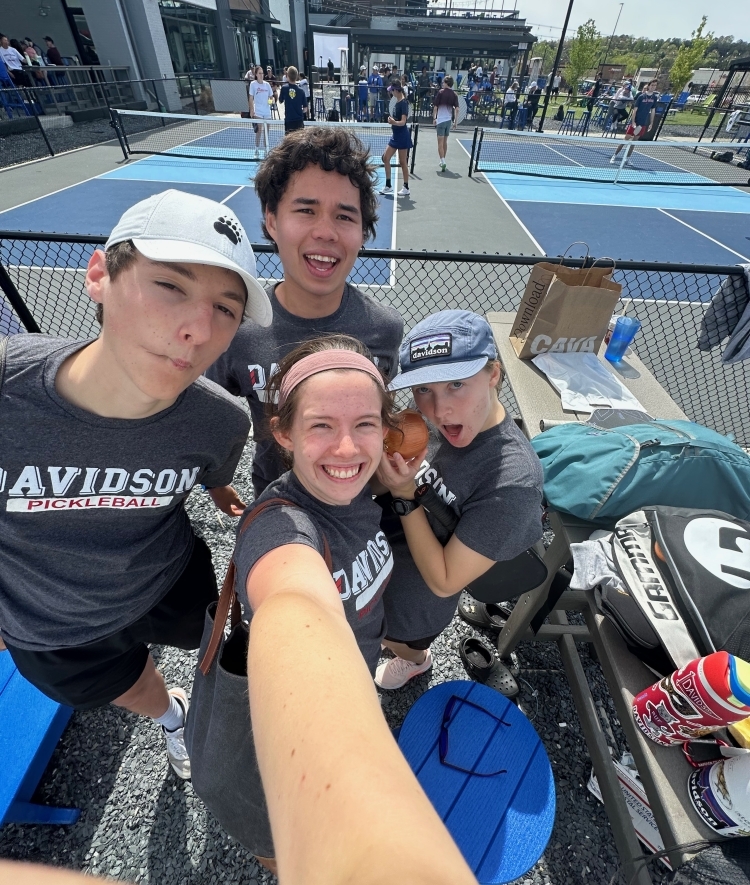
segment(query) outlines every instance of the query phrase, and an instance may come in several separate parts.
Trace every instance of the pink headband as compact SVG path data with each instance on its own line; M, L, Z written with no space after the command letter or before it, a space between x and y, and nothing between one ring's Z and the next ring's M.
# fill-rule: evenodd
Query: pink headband
M352 369L362 371L367 373L376 380L380 387L384 389L384 382L378 370L372 362L365 357L352 351L336 349L323 351L306 356L297 362L286 375L280 387L278 407L283 407L291 392L303 381L315 374L332 369Z

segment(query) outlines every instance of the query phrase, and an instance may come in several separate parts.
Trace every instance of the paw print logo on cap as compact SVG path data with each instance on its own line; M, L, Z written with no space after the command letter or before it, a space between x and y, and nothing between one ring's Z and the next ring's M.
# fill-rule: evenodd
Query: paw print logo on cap
M219 233L225 236L236 246L242 239L242 232L238 223L233 219L221 216L213 225L214 229Z

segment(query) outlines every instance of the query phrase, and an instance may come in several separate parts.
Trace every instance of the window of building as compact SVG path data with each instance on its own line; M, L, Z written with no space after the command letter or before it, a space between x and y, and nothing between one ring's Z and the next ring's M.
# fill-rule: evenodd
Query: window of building
M216 14L210 10L206 10L175 0L159 0L160 11L166 34L172 63L176 73L207 73L220 76L224 75L217 48L217 32L215 20Z

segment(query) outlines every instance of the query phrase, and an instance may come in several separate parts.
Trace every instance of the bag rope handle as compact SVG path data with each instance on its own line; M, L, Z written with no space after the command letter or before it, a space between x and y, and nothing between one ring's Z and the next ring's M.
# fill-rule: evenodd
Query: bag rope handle
M235 556L238 543L243 534L255 519L268 509L280 506L289 506L301 509L296 503L280 497L273 497L263 502L250 513L240 528L230 564L227 569L214 618L214 625L208 645L199 667L204 676L210 671L223 636L227 618L231 611L230 627L234 628L240 619L240 605L234 589L236 574ZM329 572L333 572L332 556L326 536L323 533L323 542L324 548L323 557Z

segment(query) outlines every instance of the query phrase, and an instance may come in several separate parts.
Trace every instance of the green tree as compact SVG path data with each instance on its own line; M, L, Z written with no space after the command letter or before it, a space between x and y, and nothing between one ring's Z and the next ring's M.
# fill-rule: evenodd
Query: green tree
M708 17L703 16L700 25L693 33L690 41L685 41L679 48L670 70L670 83L675 92L679 93L691 78L694 70L705 57L714 38L713 33L703 34Z
M593 19L589 20L577 28L576 36L571 42L568 53L568 59L566 69L566 79L573 88L573 97L577 94L579 80L595 67L600 56L602 44L602 39Z

